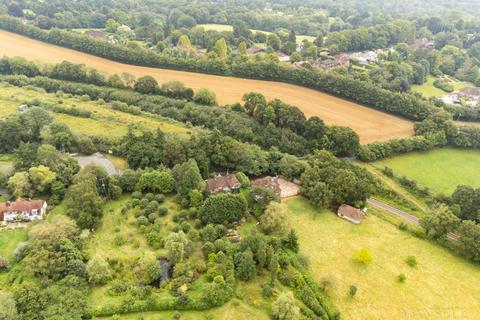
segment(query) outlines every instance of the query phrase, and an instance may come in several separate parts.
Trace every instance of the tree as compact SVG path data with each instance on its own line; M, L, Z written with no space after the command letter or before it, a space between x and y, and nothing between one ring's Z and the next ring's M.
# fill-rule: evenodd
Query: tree
M303 172L305 170L305 166L297 157L287 154L278 162L279 168L279 173L283 176L289 179L295 178L300 176Z
M269 33L267 37L267 46L271 47L275 50L279 50L281 45L281 41L279 37L274 33Z
M100 256L97 255L87 263L88 281L95 285L99 285L104 284L112 278L112 275L109 264Z
M219 224L237 222L245 215L247 208L247 204L244 198L241 196L228 193L222 193L213 195L207 198L199 212L199 217L205 225L206 224L210 223Z
M127 72L123 72L120 77L124 82L127 87L132 87L135 83L135 77L131 74Z
M19 319L19 317L16 306L15 301L12 294L8 292L0 291L0 320L15 320Z
M45 277L49 279L58 280L70 274L81 273L85 274L85 267L83 263L83 254L80 249L81 244L78 240L78 230L74 222L69 218L63 215L54 218L52 222L45 222L34 225L28 232L29 248L27 255L24 259L23 262L27 270L37 277Z
M213 48L214 51L217 55L220 60L226 60L226 59L228 55L228 47L224 38L221 38L215 42L214 49Z
M205 190L205 183L201 175L195 160L191 159L181 164L177 164L172 170L172 174L175 181L175 188L177 192L181 195L186 196L190 191L194 189L201 190Z
M30 180L35 189L40 193L41 193L49 189L52 184L56 178L56 174L47 167L42 165L30 168L28 172Z
M17 172L9 179L8 183L9 187L13 194L17 197L29 197L32 193L33 186L31 184L28 173L26 172Z
M176 264L182 262L189 249L189 241L183 231L176 233L173 232L169 234L165 240L165 248L167 251L167 257L170 262Z
M148 171L144 173L140 176L139 183L140 188L145 191L148 191L162 193L169 193L173 191L175 182L172 175L169 171L160 171L154 170L156 171Z
M290 291L288 292L281 293L272 305L272 309L273 319L280 320L296 320L300 319L300 311L295 301L294 295Z
M265 209L271 201L277 200L277 194L272 190L267 188L261 187L253 187L249 189L248 198L248 206L250 211L254 212L257 217L261 216Z
M42 128L40 135L43 143L53 145L57 150L66 151L72 151L72 148L75 146L76 142L75 138L69 127L62 123L58 122L55 122L51 124Z
M299 246L298 241L298 237L294 229L291 229L287 236L282 239L282 241L285 247L295 252L298 252Z
M286 207L277 202L271 202L267 207L260 219L260 227L267 233L281 233L285 232L288 226L288 212Z
M242 100L243 102L244 100L244 108L249 115L253 117L256 112L256 110L262 110L266 108L267 104L267 103L266 99L264 95L260 93L251 92L243 95Z
M154 282L160 278L162 273L162 268L160 263L154 255L150 254L144 254L139 260L135 266L133 272L138 283L142 285L148 285Z
M338 156L350 156L355 155L360 145L359 137L357 133L352 130L351 128L338 126L330 126L326 132L329 143L328 149L333 153Z
M480 225L472 221L464 220L460 225L456 232L459 236L460 249L464 255L470 259L475 262L480 262Z
M243 56L247 56L248 55L247 50L247 46L245 42L243 40L239 45L237 49L239 55Z
M460 219L451 212L446 205L441 205L436 209L432 212L420 220L420 224L423 228L428 236L432 238L437 240L446 238L448 232L452 232L458 227L460 223Z
M200 88L194 95L193 97L193 101L199 104L210 106L213 106L217 104L216 96L214 92L208 89L204 88Z
M235 266L235 273L236 277L243 281L248 281L254 278L256 274L256 266L254 261L252 252L249 249L248 251L240 252L236 254L234 258Z
M136 91L145 94L155 94L159 92L159 87L158 82L151 76L147 75L142 77L141 77L135 82L134 89Z
M114 33L116 32L119 25L114 19L108 19L105 24L105 29L107 32Z

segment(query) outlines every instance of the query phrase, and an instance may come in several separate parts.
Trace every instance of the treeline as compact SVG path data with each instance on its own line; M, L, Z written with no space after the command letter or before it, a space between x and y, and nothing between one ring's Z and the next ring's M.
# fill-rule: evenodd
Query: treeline
M415 40L416 32L415 24L413 22L406 20L396 20L383 24L370 27L362 27L350 30L345 30L329 33L327 38L324 44L334 52L339 52L360 51L378 48L384 48L399 43L410 43Z
M358 153L359 159L366 162L370 162L387 158L393 156L415 151L426 151L438 147L449 146L472 149L480 149L480 128L475 126L458 126L453 123L450 115L442 111L437 112L421 122L415 124L415 132L416 136L405 138L388 140L390 141L372 143L360 146Z
M359 147L359 137L351 128L335 126L328 128L320 118L312 117L307 120L303 113L296 107L286 104L279 100L267 101L263 95L258 93L245 93L243 105L239 104L224 107L210 106L205 108L205 104L214 104L207 90L200 90L192 98L196 103L154 95L161 88L177 93L188 91L181 83L173 82L159 86L154 78L146 76L136 80L133 86L137 92L120 89L118 85L114 88L97 86L91 77L85 75L99 73L92 69L88 73L73 72L68 78L92 84L56 80L40 76L29 78L17 75L36 76L39 72L35 64L20 58L1 58L0 63L0 74L17 74L13 76L2 76L2 80L17 86L31 85L43 88L48 92L60 92L78 95L85 95L94 100L100 99L112 103L112 108L129 113L138 114L140 110L168 117L182 122L219 130L223 133L245 142L255 143L266 149L276 146L280 151L298 155L304 155L318 148L325 148L340 156L353 156ZM65 61L54 66L52 72L42 72L46 75L66 79L66 70L81 70L78 66ZM55 111L86 116L78 109L68 109L59 106ZM72 78L73 73L79 75Z
M414 120L422 120L432 113L433 107L431 103L415 95L406 93L393 93L385 89L380 88L371 83L367 83L344 76L332 73L327 73L309 68L300 68L296 69L273 62L243 62L239 61L230 65L220 59L185 58L173 57L145 49L131 49L125 46L112 44L90 37L65 31L55 30L47 31L28 25L24 25L17 19L3 15L0 19L0 28L21 34L50 43L70 48L118 61L131 64L206 73L257 79L282 81L307 87L322 91L363 104L376 109L395 114Z

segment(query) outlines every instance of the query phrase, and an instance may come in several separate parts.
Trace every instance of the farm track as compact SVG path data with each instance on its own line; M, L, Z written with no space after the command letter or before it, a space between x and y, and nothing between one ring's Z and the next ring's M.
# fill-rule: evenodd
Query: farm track
M77 51L45 43L6 31L0 30L0 56L21 56L31 60L56 63L66 60L75 63L81 63L107 73L117 73L128 72L137 77L149 74L162 83L172 80L179 80L195 90L204 87L211 88L216 94L220 104L240 102L244 93L253 91L262 93L269 99L278 98L288 103L299 107L307 117L318 116L330 125L348 126L358 133L362 143L367 143L409 136L413 135L413 123L407 120L314 90L279 82L265 81L218 76L204 74L130 65L116 62Z
M421 225L420 224L419 222L419 218L399 209L398 209L380 201L373 198L370 198L366 201L370 204L396 216L400 218L417 226ZM459 237L455 234L451 232L450 231L447 235L447 236L450 240L457 241L459 240Z

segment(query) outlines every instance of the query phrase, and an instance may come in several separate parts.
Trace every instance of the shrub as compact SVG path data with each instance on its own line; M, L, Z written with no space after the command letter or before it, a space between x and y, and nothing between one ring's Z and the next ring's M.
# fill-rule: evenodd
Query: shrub
M201 88L195 93L193 97L193 101L199 104L211 106L213 106L217 104L216 97L215 93L210 90L205 88Z
M373 259L371 254L369 250L364 248L357 251L354 256L354 260L360 264L361 264L366 266L370 264Z
M5 257L1 256L0 257L0 272L7 271L9 268L9 263L7 259Z
M166 207L160 207L159 210L159 214L162 216L166 216L168 212L168 208Z
M137 218L137 224L140 226L145 226L149 224L149 219L146 217L142 215Z
M406 264L410 266L411 267L415 267L417 265L417 261L415 256L408 256L405 260Z
M357 291L357 287L354 285L350 285L349 290L349 296L352 298L356 295Z
M397 278L398 282L403 283L406 281L406 275L402 273L400 274L399 274Z
M126 240L124 236L120 234L117 234L114 239L114 244L117 246L121 246L125 244L126 242Z
M277 299L272 305L272 311L273 319L280 320L296 320L300 318L300 310L296 303L295 299L292 292L287 292L279 295Z
M207 198L199 212L199 218L206 224L211 223L218 224L236 222L240 220L245 215L247 207L246 201L243 197L227 193L213 195Z
M109 264L100 256L96 256L89 261L87 265L88 281L95 285L105 284L109 280L112 278L112 275Z
M266 298L271 298L273 295L273 286L271 282L267 282L263 284L261 288L262 288L262 290L261 292L263 297Z

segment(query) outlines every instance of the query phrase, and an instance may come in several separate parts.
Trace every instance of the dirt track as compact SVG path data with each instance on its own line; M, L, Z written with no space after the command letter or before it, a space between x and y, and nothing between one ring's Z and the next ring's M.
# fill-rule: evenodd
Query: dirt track
M214 90L221 104L240 102L243 93L253 91L262 93L269 99L278 98L290 104L298 106L307 116L317 115L327 123L350 127L358 133L362 143L366 143L413 135L413 123L397 117L310 89L284 83L224 77L195 73L144 67L123 64L76 51L48 44L15 34L0 30L0 55L15 56L22 56L28 59L51 62L59 62L66 60L76 63L82 63L108 73L116 73L129 72L137 77L148 74L153 76L161 83L171 80L178 80L195 89L206 87Z

